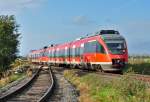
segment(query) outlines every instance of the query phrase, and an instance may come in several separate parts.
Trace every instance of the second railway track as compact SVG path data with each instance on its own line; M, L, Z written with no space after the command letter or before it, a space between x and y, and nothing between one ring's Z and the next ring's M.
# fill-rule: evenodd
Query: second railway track
M37 76L33 82L26 88L24 90L20 90L17 94L11 95L13 96L6 98L8 99L3 100L3 102L43 102L45 101L47 96L49 95L52 90L53 84L54 84L53 82L53 78L52 73L50 68L46 67L42 67L39 72ZM1 102L1 99L0 101Z

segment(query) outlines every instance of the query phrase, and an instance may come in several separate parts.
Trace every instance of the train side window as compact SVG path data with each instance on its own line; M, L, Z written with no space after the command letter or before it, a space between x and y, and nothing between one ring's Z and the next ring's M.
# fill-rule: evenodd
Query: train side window
M67 51L67 57L71 56L70 55L70 50L69 52L70 48L68 48Z
M70 57L72 57L72 48L70 48Z
M59 53L58 57L61 57L62 50L59 50Z
M49 56L49 52L47 50L47 58Z
M70 48L70 55L71 57L75 57L75 48Z
M65 52L64 57L67 57L68 48L66 46L65 50L64 54Z
M58 52L58 57L60 57L61 53L60 49Z
M63 48L62 53L62 57L65 57L65 50Z
M61 53L59 49L58 53L58 57L60 57L60 53Z
M60 50L59 53L59 57L62 57L62 50Z
M59 53L59 57L63 56L62 55L62 50L60 50Z
M49 57L52 57L52 50L50 50L49 55Z
M78 49L79 48L74 48L75 52L75 56L78 56L78 51L77 53Z
M50 52L48 50L47 54L48 58L50 56Z
M61 50L59 50L58 53L58 57L61 57Z
M49 57L51 57L51 50L49 50Z
M83 55L84 51L84 48L82 47L80 47L80 50L79 55Z
M52 58L54 58L54 50L52 50Z
M91 41L93 42L89 42L85 43L84 50L85 53L91 53L95 52L100 53L105 53L105 51L102 45L97 41Z
M43 51L44 54L44 58L47 54L46 50L44 53Z
M59 51L57 49L56 51L56 57L60 56L59 55Z
M44 55L45 56L47 56L47 52L45 50Z
M70 56L73 57L73 48L70 48Z
M79 54L80 56L83 55L84 51L84 43L82 43L79 50Z
M50 49L49 53L49 57L52 57L52 51Z
M50 52L50 57L52 57L52 49Z
M61 49L59 55L59 57L63 57L63 49Z
M96 52L99 53L105 53L104 47L97 41L96 46Z
M65 49L63 49L63 57L65 57Z
M80 56L80 47L78 47L78 56Z
M64 49L61 49L60 52L60 57L64 57Z
M80 56L80 47L76 47L78 48L75 48L75 55L76 57Z
M54 56L54 52L55 51L51 50L51 55L52 59Z
M85 53L89 53L96 52L95 44L96 46L95 42L87 42L86 44L85 42L84 51Z
M100 51L101 53L105 53L105 50L103 46L101 46L101 50Z

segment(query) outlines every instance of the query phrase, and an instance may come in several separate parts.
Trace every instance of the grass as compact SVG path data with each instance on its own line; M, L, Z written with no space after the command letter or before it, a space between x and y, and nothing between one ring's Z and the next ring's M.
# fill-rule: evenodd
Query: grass
M23 77L24 76L26 75L23 73L19 73L17 74L13 74L10 76L8 76L0 80L0 88L1 88L12 82L17 80Z
M147 59L141 58L129 58L129 63L127 67L125 68L124 72L129 72L127 71L131 70L135 73L139 74L143 74L150 75L150 58L145 58Z
M129 76L131 75L128 75L134 73L141 74L145 74L150 75L150 58L137 57L137 58L130 57L128 66L125 68L124 73L128 73L119 79L107 80L99 75L93 74L95 73L91 73L83 75L79 75L78 72L77 72L73 70L67 70L64 72L64 76L73 84L75 85L80 92L79 101L82 102L150 102L150 90L149 86L142 82L131 78Z
M64 73L65 78L67 78L71 83L75 85L80 92L79 101L82 102L150 102L150 95L148 86L144 83L140 81L130 78L129 75L124 76L118 79L114 79L110 80L103 78L101 76L94 73L90 73L80 76L76 71L70 70L66 70Z

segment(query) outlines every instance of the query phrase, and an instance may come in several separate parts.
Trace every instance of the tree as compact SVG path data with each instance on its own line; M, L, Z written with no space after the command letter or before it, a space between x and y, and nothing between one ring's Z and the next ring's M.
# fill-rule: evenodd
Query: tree
M15 17L13 15L9 16L8 15L4 16L6 15L1 15L0 18L0 72L8 69L10 64L14 61L17 55L18 50L19 40L20 33L18 33L18 27L19 27L17 23L16 22Z

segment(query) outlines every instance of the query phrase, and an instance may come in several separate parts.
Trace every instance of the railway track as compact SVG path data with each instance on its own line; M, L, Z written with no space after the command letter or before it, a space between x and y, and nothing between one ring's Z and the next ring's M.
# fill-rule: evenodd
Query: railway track
M10 93L13 95L6 96L8 95L3 96L0 98L0 102L44 102L48 97L51 93L53 88L54 82L52 73L50 68L46 67L42 67L39 71L36 76L37 77L33 79L30 85L23 86L26 88L22 88L18 89L17 94L15 90L14 93Z
M11 95L0 96L0 102L46 102L44 101L51 102L78 102L78 98L77 100L78 95L76 94L78 94L71 84L63 77L63 70L66 70L63 68L58 68L52 67L54 74L55 77L53 79L53 76L50 68L46 67L41 67L38 72L37 70L37 76L36 74L34 78L33 76L33 80L31 79L32 82L24 88L20 88L19 91L14 91L14 93L11 93ZM104 73L100 72L90 71L78 69L72 69L76 71L79 76L81 76L88 73L94 73L99 75L110 80L114 78L119 78L126 75L108 73ZM129 76L137 80L140 80L150 84L150 76L148 75L131 74ZM52 90L56 90L53 93L52 95ZM55 78L55 88L54 85L54 80Z
M55 85L53 94L50 96L48 101L46 102L78 102L78 93L74 86L64 78L63 74L64 68L58 67L52 67L52 68L54 75Z

